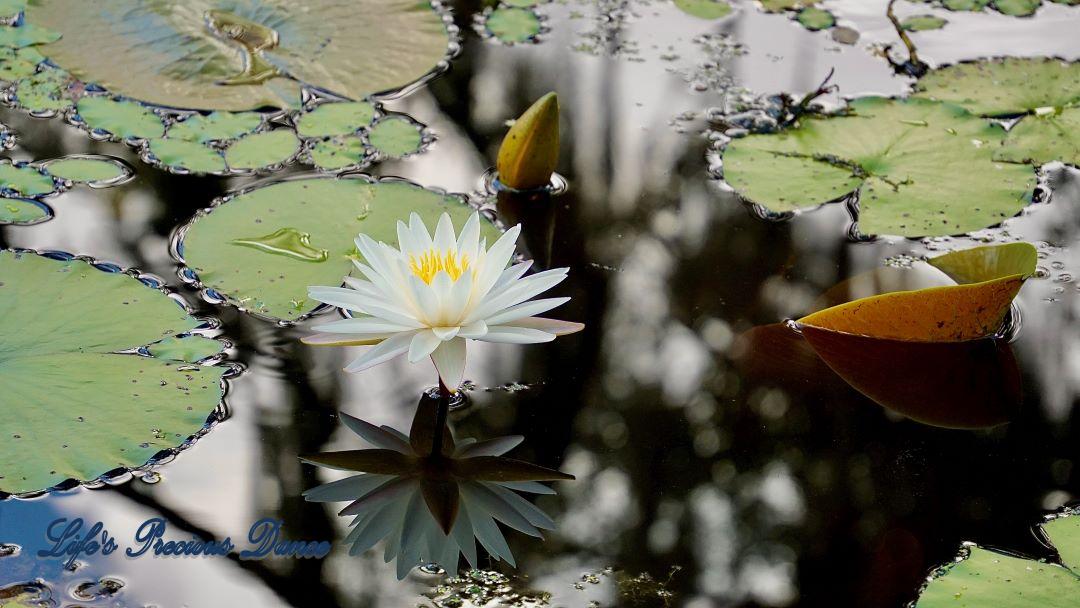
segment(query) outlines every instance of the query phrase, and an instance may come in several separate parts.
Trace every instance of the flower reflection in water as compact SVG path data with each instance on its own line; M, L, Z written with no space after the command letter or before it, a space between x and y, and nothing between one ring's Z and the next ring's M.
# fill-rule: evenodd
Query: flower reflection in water
M408 436L388 427L379 427L342 413L343 424L376 448L306 455L301 460L324 467L361 473L308 490L304 495L309 502L351 501L338 515L354 517L346 540L351 546L350 555L360 555L386 538L385 562L397 559L397 576L402 579L417 565L435 563L449 572L456 572L460 554L475 568L478 564L476 541L496 560L503 560L514 566L516 562L496 521L529 535L542 539L541 529L554 529L552 518L516 493L555 494L554 490L538 482L574 479L572 475L502 456L522 442L522 436L508 436L480 442L470 439L455 441L446 424L447 396L425 395L421 400Z

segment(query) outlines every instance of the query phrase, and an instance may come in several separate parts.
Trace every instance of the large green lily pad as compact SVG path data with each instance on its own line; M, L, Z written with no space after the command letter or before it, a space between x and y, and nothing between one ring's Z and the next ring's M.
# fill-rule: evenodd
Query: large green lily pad
M1029 167L994 162L993 154L1006 135L1002 128L970 114L957 106L918 99L904 100L870 97L849 103L850 115L803 119L799 126L777 134L753 135L731 141L724 153L724 179L743 197L776 213L809 208L859 192L858 229L863 234L888 234L914 237L960 234L992 226L1019 212L1028 202L1035 184L1035 172Z
M1080 516L1072 515L1057 518L1043 525L1043 530L1057 550L1063 565L1028 559L975 546L967 547L960 560L941 568L926 586L916 604L916 608L1076 608L1080 603Z
M449 212L456 226L462 226L473 210L456 197L442 194L405 182L370 182L358 178L308 177L274 183L238 193L192 221L184 234L179 250L187 267L195 272L202 287L211 288L239 308L276 320L297 321L319 306L307 296L309 285L337 285L355 269L351 261L356 255L354 239L362 231L377 240L397 245L396 223L416 211L430 227L444 211ZM494 226L484 221L484 236L492 243L498 235Z
M222 398L222 368L183 366L135 354L118 354L197 327L200 323L169 297L128 274L100 270L83 261L54 259L31 253L0 251L0 328L0 426L6 435L0 446L0 491L19 494L47 488L68 479L91 480L115 469L139 467L160 451L178 446L189 436L199 432Z
M1005 58L955 64L931 71L917 82L915 96L959 104L975 114L987 116L1005 116L1025 114L1044 107L1062 107L1080 104L1080 63L1069 63L1050 58Z
M1041 116L1026 116L1010 130L1003 147L994 155L996 159L1009 162L1042 164L1054 161L1059 161L1075 165L1080 164L1080 108L1068 108L1061 111Z
M299 105L301 83L354 99L402 87L424 77L446 58L450 39L441 14L426 2L413 0L309 0L300 11L292 0L34 0L26 10L27 22L64 34L60 39L39 47L47 57L82 80L100 84L112 92L158 105L207 110L248 110L263 107L291 108Z

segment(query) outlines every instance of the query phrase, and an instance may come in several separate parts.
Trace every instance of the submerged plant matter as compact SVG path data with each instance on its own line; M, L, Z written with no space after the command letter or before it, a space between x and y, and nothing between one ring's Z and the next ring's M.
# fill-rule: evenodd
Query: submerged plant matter
M475 212L456 235L450 214L443 213L432 236L420 216L414 213L407 223L397 222L397 248L360 233L355 242L362 259L353 262L364 279L345 277L346 287L310 287L309 294L312 299L350 311L356 317L317 325L313 328L321 333L303 339L311 345L374 345L344 369L355 373L406 354L412 364L430 357L438 370L442 385L455 392L464 378L467 342L471 340L499 343L528 344L552 341L558 336L580 331L584 325L536 316L570 301L568 297L531 299L561 283L567 276L568 268L553 269L526 276L532 262L520 262L509 267L521 226L510 228L489 249L481 239L480 215Z
M303 461L330 468L361 473L304 492L305 500L317 502L351 501L338 515L353 517L352 530L346 539L352 555L360 555L386 537L385 561L397 560L397 575L402 578L417 565L436 563L449 573L456 573L461 554L474 569L478 564L476 541L494 558L504 560L512 566L516 564L496 520L531 536L542 538L539 529L553 529L555 524L548 515L516 493L553 494L553 490L538 481L570 480L574 476L503 456L523 440L521 436L503 437L485 441L455 440L446 424L447 398L427 395L421 399L408 436L388 427L378 427L343 413L340 420L354 433L377 447L373 448L302 456Z

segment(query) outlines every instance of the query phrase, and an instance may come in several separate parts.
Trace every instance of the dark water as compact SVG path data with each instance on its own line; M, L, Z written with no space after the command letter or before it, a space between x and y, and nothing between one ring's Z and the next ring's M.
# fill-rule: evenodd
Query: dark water
M563 116L562 173L571 185L554 205L554 240L547 251L541 222L525 223L525 240L537 257L572 270L555 295L573 296L558 317L586 323L584 333L529 347L480 344L470 347L471 406L450 418L463 436L526 435L518 456L578 476L538 502L559 524L544 542L507 531L524 585L552 592L552 606L634 605L615 580L647 572L675 595L666 599L645 585L646 605L725 606L899 606L911 600L930 568L952 558L962 540L1047 555L1029 529L1042 515L1080 497L1080 416L1075 413L1080 387L1080 291L1071 277L1080 272L1080 173L1062 166L1045 171L1054 197L978 238L850 242L847 209L834 204L783 222L764 221L709 180L708 109L724 102L723 87L735 83L761 93L811 91L833 66L840 91L825 101L866 92L900 94L909 85L861 45L893 40L879 1L840 0L826 3L864 35L858 47L840 46L787 20L750 11L720 26L686 17L665 3L600 2L543 5L551 31L542 45L507 48L478 40L470 26L475 4L455 6L466 41L450 72L405 99L386 103L430 125L440 139L428 152L407 161L382 163L373 171L459 192L475 191L493 159L507 121L548 90L559 91ZM337 422L337 411L406 429L418 398L434 381L431 369L399 360L353 376L339 372L350 352L301 346L304 327L287 329L204 303L202 313L218 317L246 372L230 384L228 419L158 472L161 478L0 502L0 541L24 547L18 555L0 558L0 585L43 580L57 604L145 606L416 606L430 578L417 574L400 583L378 553L352 559L340 548L323 561L95 557L69 573L56 561L33 559L48 522L60 516L100 520L124 540L148 517L165 517L177 535L243 539L253 520L280 517L290 538L341 539L345 521L299 495L322 480L297 454L360 446ZM779 368L769 375L743 373L731 358L736 336L754 326L800 316L829 286L895 257L1014 238L1037 244L1043 273L1025 286L1017 304L1021 327L1013 347L1023 386L1023 404L1009 424L986 430L951 430L917 423L884 409L833 377ZM72 191L53 201L58 217L37 227L3 227L0 244L83 253L158 274L179 286L168 250L169 232L216 196L246 183L245 179L180 177L148 168L120 144L95 143L67 125L2 111L0 118L23 136L15 156L38 159L85 151L126 157L138 168L138 180L120 189ZM921 56L935 64L998 54L1080 56L1080 11L1049 3L1034 20L982 15L955 17L945 30L919 36ZM695 37L722 30L747 47L737 58ZM108 581L74 596L80 585L105 577L123 584L112 596Z

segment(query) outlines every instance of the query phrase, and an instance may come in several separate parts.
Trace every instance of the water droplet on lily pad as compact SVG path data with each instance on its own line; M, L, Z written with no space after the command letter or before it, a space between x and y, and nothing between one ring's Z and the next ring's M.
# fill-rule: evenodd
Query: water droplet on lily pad
M373 182L361 177L310 176L280 181L228 196L207 213L196 216L180 233L182 240L174 246L189 271L184 276L204 289L210 289L241 309L277 320L294 321L307 315L319 303L308 301L307 290L309 285L337 285L354 269L350 256L355 255L354 238L361 231L378 241L397 244L396 221L408 219L410 212L416 212L431 226L445 210L459 226L474 212L460 197L439 193L402 181ZM237 246L236 241L273 235L280 227L289 227L299 233L308 233L311 246L329 252L325 262L316 264L295 255L271 255L261 247ZM498 237L498 230L484 219L482 234L491 243Z
M286 227L264 236L234 239L232 243L240 246L249 247L275 255L282 255L309 262L323 262L327 260L329 251L310 246L310 234Z
M0 251L0 332L5 336L0 375L0 427L22 439L0 443L0 491L20 494L48 488L68 479L92 480L119 467L139 468L159 452L177 447L178 437L187 437L204 431L208 417L221 402L224 367L201 367L182 372L156 358L122 353L195 328L202 324L172 298L127 273L114 271L112 266L95 267L76 259L56 259L27 252ZM161 439L151 431L158 428L169 439Z
M423 144L423 126L403 116L392 116L382 118L373 125L368 133L368 143L378 152L384 156L392 158L397 158L418 152Z
M60 39L40 47L45 56L83 81L97 83L113 93L157 105L204 110L252 110L264 107L291 108L299 103L303 84L353 99L401 88L423 78L447 58L451 39L439 7L425 2L388 3L377 0L308 0L301 6L275 0L249 0L223 3L209 0L112 0L106 4L81 0L50 0L29 5L25 21L63 34Z
M235 170L257 170L290 162L300 150L301 143L291 129L279 129L271 131L249 135L242 138L233 143L225 152L225 158L229 168Z

